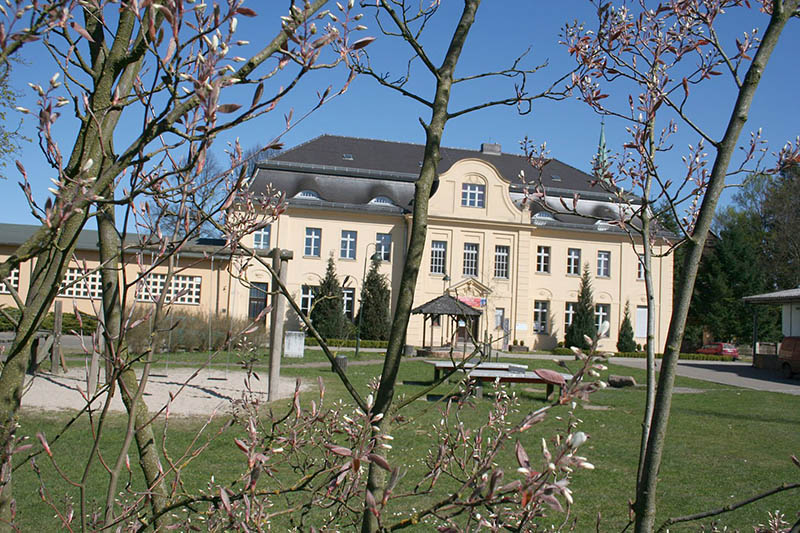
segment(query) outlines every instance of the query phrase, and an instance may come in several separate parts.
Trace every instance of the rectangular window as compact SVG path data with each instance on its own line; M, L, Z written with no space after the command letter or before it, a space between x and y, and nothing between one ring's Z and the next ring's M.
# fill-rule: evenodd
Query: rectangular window
M376 251L381 261L388 262L391 260L391 253L392 241L391 234L385 233L378 233L376 237Z
M445 274L445 270L447 247L447 241L432 241L431 252L431 261L430 274L436 274L443 275Z
M305 240L304 255L308 257L320 257L321 253L321 228L306 228Z
M6 280L9 284L11 288L15 290L19 290L19 268L15 266L11 271L9 275ZM11 292L8 286L4 282L0 281L0 294L10 294Z
M505 312L504 308L495 308L495 329L502 329L504 324Z
M248 316L251 320L255 318L267 307L268 293L268 283L258 282L252 282L250 285L249 296Z
M340 258L343 259L350 259L355 260L356 258L357 231L342 230L341 235Z
M495 249L495 260L494 277L498 278L509 279L509 266L510 246L498 245Z
M102 296L102 287L101 274L99 270L92 271L87 274L85 270L81 268L69 268L66 273L60 287L59 296L67 297L100 299Z
M600 331L601 326L603 322L610 322L610 304L595 304L595 325L598 332ZM611 328L610 327L604 336L609 337Z
M576 313L578 302L567 302L565 308L565 328L571 325L573 321L574 317Z
M634 334L636 338L647 338L647 306L637 306L636 310L635 321L635 334Z
M606 278L610 277L610 269L611 251L598 251L597 256L597 276Z
M300 306L301 310L307 317L310 313L313 305L316 287L307 285L303 285L301 289L301 293Z
M567 256L567 275L580 275L581 253L580 249L573 248L569 248Z
M202 277L198 276L173 275L166 294L165 303L170 304L180 304L199 305L200 303ZM150 302L157 302L160 298L166 284L167 274L150 274L139 285L136 297L137 301Z
M476 243L465 243L464 246L463 271L463 276L478 276L478 259L479 245Z
M638 254L637 267L637 280L645 280L645 275L644 254Z
M270 247L271 231L271 225L268 225L258 230L254 234L254 240L253 249L267 249Z
M465 207L470 207L483 208L485 205L485 185L481 184L474 184L464 183L462 186L462 196L461 205Z
M538 273L550 273L550 252L551 250L549 246L537 246L536 271Z
M354 310L355 288L343 288L343 310L345 315L348 319L352 321L354 317Z
M548 315L549 301L535 301L534 306L533 328L535 333L543 334L547 334L548 330Z

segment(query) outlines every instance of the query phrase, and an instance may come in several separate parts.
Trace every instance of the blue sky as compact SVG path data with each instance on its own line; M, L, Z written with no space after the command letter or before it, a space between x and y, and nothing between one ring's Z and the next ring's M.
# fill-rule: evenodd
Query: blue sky
M564 46L558 44L559 32L564 23L575 19L592 23L595 9L584 1L547 2L526 0L484 1L458 67L459 75L474 74L508 65L519 53L530 47L528 66L548 61L549 66L529 80L530 89L537 90L573 66ZM480 111L448 122L442 145L477 150L482 142L501 143L504 152L519 153L519 143L526 135L538 143L547 141L551 156L583 170L589 170L598 142L600 118L583 103L574 99L560 102L537 101L531 114L519 116L514 108L503 107ZM429 117L428 109L365 78L356 78L348 92L321 108L281 138L288 148L324 133L418 143L424 143L424 133L417 119ZM772 152L799 134L797 97L800 38L800 20L792 20L762 79L742 140L760 126ZM329 84L341 84L346 74L342 69L312 73L299 89L283 100L275 112L220 137L213 150L221 156L226 142L237 136L245 147L267 142L283 130L283 115L291 108L297 117L314 101L316 92ZM722 75L694 99L691 110L697 122L717 136L721 135L735 97L730 80ZM13 85L24 94L20 104L32 108L35 99L26 82L45 84L57 69L35 44L26 50L25 64L14 71ZM34 223L17 183L19 178L12 162L4 169L8 178L0 181L4 209L0 222ZM254 19L241 17L238 35L251 41L250 52L278 30L277 14L259 2L247 3L261 13ZM514 87L506 81L480 83L454 89L451 110L487 99L507 96ZM24 144L19 157L28 171L37 198L44 199L53 173L46 165L36 142ZM408 55L408 48L396 40L381 38L368 48L378 70L401 73ZM424 44L431 57L440 58L457 15L458 1L443 1L441 18L431 25ZM720 32L728 42L754 27L766 27L766 17L752 10L736 9L727 15ZM683 167L679 157L699 139L682 126L680 134L673 138L674 150L661 158L662 174L681 175ZM55 131L63 151L70 151L75 126L67 105ZM605 124L608 149L618 151L626 138L624 122L609 118ZM410 85L427 96L433 93L432 79L420 70ZM31 138L36 137L33 120L28 116L21 129ZM369 27L365 34L378 35L369 14L361 21ZM609 100L624 102L628 93L616 91ZM135 131L138 122L130 120L121 131ZM8 120L13 125L17 120L11 112ZM722 201L729 201L732 193L727 193Z

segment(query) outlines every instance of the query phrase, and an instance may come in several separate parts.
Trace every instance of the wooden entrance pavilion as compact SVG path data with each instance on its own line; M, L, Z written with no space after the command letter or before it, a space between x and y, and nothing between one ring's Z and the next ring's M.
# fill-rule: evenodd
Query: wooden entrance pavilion
M453 297L448 294L444 294L412 310L412 314L423 314L423 347L426 347L426 337L425 324L429 319L431 332L430 339L430 344L433 345L433 329L435 320L438 318L442 329L442 345L444 338L445 324L441 323L441 317L445 316L449 317L449 322L447 326L458 325L459 320L463 320L467 329L474 331L473 326L477 324L482 312Z

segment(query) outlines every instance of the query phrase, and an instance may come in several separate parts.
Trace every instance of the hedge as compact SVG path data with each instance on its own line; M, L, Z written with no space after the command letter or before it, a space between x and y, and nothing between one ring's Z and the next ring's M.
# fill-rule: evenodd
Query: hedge
M711 354L689 353L681 353L679 356L679 360L697 360L720 361L733 361L736 359L731 356L715 355ZM619 352L614 355L615 357L634 358L646 358L646 352ZM655 358L661 359L662 354L657 353Z
M347 347L356 347L356 339L326 339L328 346ZM361 340L359 345L363 348L388 348L388 341L365 340ZM312 337L306 337L305 342L305 346L318 346L318 343L316 339Z
M71 313L62 313L62 334L69 334L73 331L83 331L83 334L91 334L96 330L97 324L97 320L95 316L84 313L80 313L83 324L82 329L75 314ZM54 313L50 312L45 318L39 330L52 331L54 323ZM0 331L15 331L12 323L4 316L0 314ZM15 319L19 318L20 314L17 309L5 309L5 311Z

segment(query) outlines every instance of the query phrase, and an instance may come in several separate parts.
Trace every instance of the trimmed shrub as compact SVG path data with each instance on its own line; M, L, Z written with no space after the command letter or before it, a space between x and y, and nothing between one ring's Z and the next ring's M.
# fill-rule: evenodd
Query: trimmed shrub
M97 320L95 316L85 313L80 313L82 326L74 313L62 313L62 334L70 334L74 331L82 332L87 335L92 333L96 330L97 324ZM45 318L40 329L45 330L52 331L54 323L54 313L50 312ZM12 323L4 316L0 314L0 331L14 331ZM5 311L15 319L19 318L20 314L19 310L15 309L5 309Z
M574 353L571 349L562 347L557 347L550 351L554 355L574 355Z
M594 338L596 334L593 294L589 269L585 263L581 279L577 305L576 310L571 325L566 328L564 345L568 348L574 346L587 350L591 347L584 337Z
M225 316L213 317L203 314L173 308L167 316L162 318L156 333L155 348L157 352L202 351L220 350L226 348L230 332L235 335L247 328L251 321L244 319L231 319ZM126 334L130 352L135 354L144 352L149 344L152 328L152 320L146 319L148 309L138 306L131 321L144 320ZM268 342L267 328L262 324L257 330L243 337L235 338L231 344L232 349L246 341L257 346L266 346Z
M329 346L344 347L356 347L356 339L325 339ZM388 348L388 341L366 340L362 339L360 345L363 348ZM317 340L312 337L306 337L305 342L305 346L319 346Z
M681 353L679 356L679 360L697 360L720 361L734 361L735 359L731 356L716 355L710 354L688 353ZM646 358L646 353L642 352L619 352L613 355L616 357L631 358ZM655 354L657 359L661 359L663 354L659 353Z

